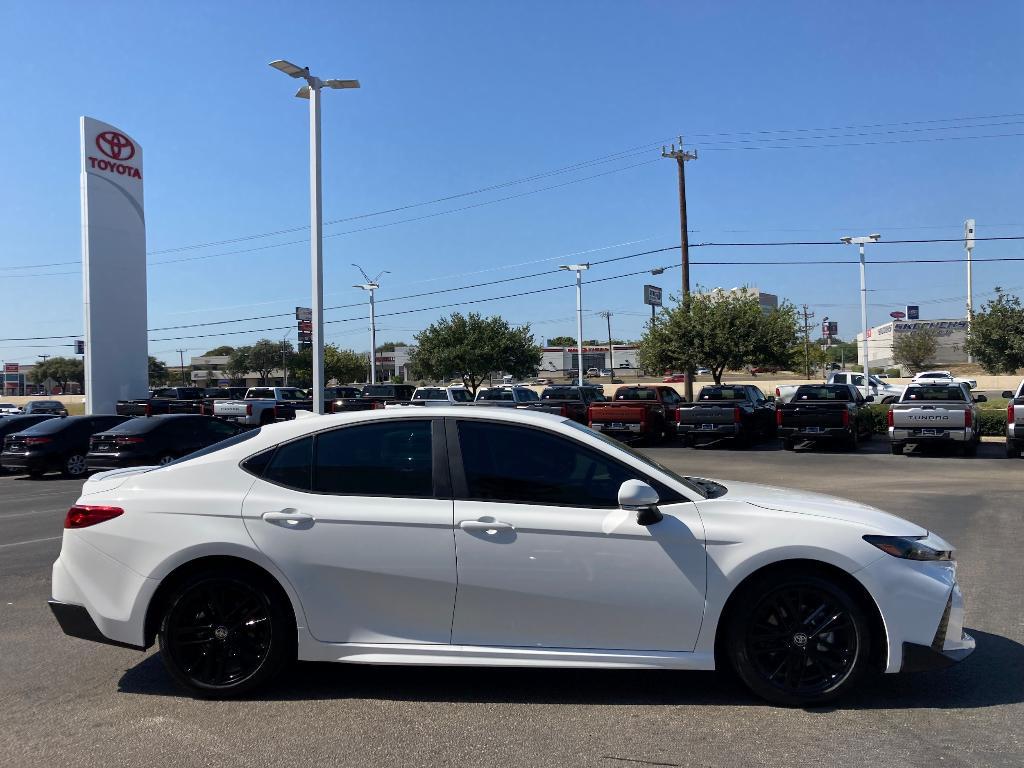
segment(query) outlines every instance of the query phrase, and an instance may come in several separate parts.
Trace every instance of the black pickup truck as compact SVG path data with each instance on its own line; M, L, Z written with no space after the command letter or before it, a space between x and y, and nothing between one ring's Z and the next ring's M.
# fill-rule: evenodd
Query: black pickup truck
M551 386L544 389L540 396L540 402L525 404L528 409L541 410L563 416L584 425L588 424L588 409L591 403L607 401L600 388L586 386Z
M676 412L677 432L685 445L693 445L725 439L729 439L735 447L747 446L760 440L774 437L776 426L776 408L773 400L766 397L757 386L742 384L726 384L703 387L694 402L680 404Z
M204 389L195 387L166 387L153 390L148 398L132 400L119 400L116 404L116 414L126 416L146 416L175 413L200 414L204 400Z
M782 439L785 450L794 450L796 443L824 441L842 445L853 451L857 448L861 439L870 439L874 426L864 407L874 400L873 396L864 397L855 386L847 384L799 385L789 402L777 405L776 412L777 435Z
M408 384L366 384L357 397L346 397L333 400L328 403L326 409L330 412L339 412L369 410L385 407L386 404L410 402L416 387Z

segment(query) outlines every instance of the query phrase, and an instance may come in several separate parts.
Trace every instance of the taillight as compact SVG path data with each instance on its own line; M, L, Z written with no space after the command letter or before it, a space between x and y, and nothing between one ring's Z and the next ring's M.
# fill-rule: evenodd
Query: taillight
M118 445L136 444L145 442L145 439L141 437L134 437L120 436L115 438L115 443Z
M777 398L780 398L781 396L781 392L779 387L778 386L775 390L775 394Z
M152 415L152 408L150 404L146 404L144 407L144 415L148 417Z
M118 507L85 505L77 505L70 508L66 516L64 524L64 529L75 529L88 527L114 518L123 514L124 510Z
M850 416L849 411L844 409L842 413L842 424L845 428L849 426Z
M26 437L24 441L26 445L39 445L51 442L53 440L48 437Z
M739 424L742 420L742 412L739 407L735 407L733 413L734 423Z
M972 411L968 408L965 412L964 423L964 427L968 428L972 427Z
M894 414L892 410L887 411L887 425L890 427L894 427Z
M682 421L681 417L682 415L682 410L677 410L675 414L675 419L677 423L681 423Z
M251 403L247 404L246 405L246 415L248 416L252 416L253 412L253 407Z
M776 424L780 427L783 423L783 412L780 410L776 410Z
M1015 423L1015 418L1014 403L1010 402L1007 408L1007 413L1008 423Z
M563 404L560 408L560 415L563 417L569 417L569 409L567 404Z

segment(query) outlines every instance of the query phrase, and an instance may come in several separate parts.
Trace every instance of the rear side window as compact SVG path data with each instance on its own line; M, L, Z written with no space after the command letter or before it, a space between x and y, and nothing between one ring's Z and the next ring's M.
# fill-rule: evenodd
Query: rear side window
M342 495L414 497L433 497L431 422L427 420L417 421L404 419L338 429L319 434L317 438L313 488L316 492Z
M309 437L281 445L277 448L262 474L264 480L293 489L306 491L310 490L311 485L313 437Z

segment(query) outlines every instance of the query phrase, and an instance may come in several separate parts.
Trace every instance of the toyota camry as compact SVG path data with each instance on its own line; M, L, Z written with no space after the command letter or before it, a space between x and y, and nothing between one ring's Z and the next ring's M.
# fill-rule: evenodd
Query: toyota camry
M157 642L169 674L196 696L237 696L264 685L295 659L351 663L707 670L730 666L757 695L781 705L814 705L838 698L870 671L897 672L946 666L971 654L975 641L963 631L963 604L952 547L933 532L869 506L828 496L679 474L568 419L519 410L427 408L310 416L249 431L161 467L114 470L91 477L66 517L61 553L53 568L51 609L67 635L144 650Z

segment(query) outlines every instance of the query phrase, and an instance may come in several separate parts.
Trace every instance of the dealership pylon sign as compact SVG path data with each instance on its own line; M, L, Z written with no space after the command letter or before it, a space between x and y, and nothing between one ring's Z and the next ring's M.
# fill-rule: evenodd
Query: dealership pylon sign
M85 338L85 371L86 413L114 414L117 400L145 397L148 387L146 244L143 196L143 157L141 145L119 129L89 117L81 117L81 183L83 294Z

